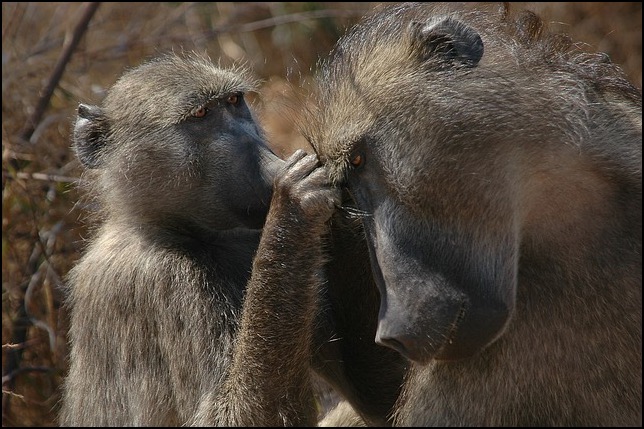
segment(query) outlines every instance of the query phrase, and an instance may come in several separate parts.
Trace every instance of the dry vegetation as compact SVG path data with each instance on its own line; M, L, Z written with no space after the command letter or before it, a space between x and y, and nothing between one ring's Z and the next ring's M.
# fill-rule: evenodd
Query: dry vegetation
M288 81L295 83L309 76L318 58L323 57L344 29L377 3L103 3L95 11L90 3L28 3L2 2L2 232L2 288L3 426L55 426L59 384L66 371L66 314L61 305L61 284L82 250L86 230L84 208L75 204L79 196L74 186L81 169L70 148L70 131L78 102L100 103L105 91L122 71L162 51L183 49L204 52L223 63L246 62L264 82L261 95L262 119L278 152L284 155L306 144L293 128L286 109L280 102L288 93ZM524 4L543 14L556 30L566 32L585 44L584 49L607 52L615 63L621 64L636 85L641 88L642 62L641 3L564 3L513 3L513 10Z

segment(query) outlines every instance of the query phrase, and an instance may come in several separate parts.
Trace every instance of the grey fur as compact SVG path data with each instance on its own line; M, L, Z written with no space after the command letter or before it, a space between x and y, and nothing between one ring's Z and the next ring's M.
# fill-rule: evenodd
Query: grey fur
M303 129L337 184L348 189L361 213L374 274L381 298L375 340L408 357L412 363L394 414L395 425L464 426L642 426L642 258L642 165L641 90L629 83L620 69L601 54L581 53L567 37L548 34L539 18L527 11L514 20L505 14L445 4L396 4L365 20L340 41L331 56L321 67L317 105Z
M221 69L202 56L172 54L150 61L126 73L110 90L102 107L80 105L73 141L80 160L87 166L88 193L100 204L100 219L82 258L69 275L67 305L70 312L70 370L65 382L60 423L65 426L152 426L211 425L270 426L315 424L317 415L310 378L310 358L316 311L323 259L323 236L338 196L315 157L298 150L286 164L269 151L248 107L240 97L254 87L247 71ZM294 258L291 250L305 239L309 245ZM204 117L199 117L205 105L209 110Z

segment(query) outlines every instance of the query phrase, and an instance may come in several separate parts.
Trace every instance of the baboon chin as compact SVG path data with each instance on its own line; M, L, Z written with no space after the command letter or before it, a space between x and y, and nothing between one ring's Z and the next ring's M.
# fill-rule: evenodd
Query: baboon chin
M641 147L641 90L629 83L621 70L603 55L582 52L568 37L549 33L540 19L529 11L514 17L506 10L490 10L489 5L406 3L388 7L368 17L342 38L320 69L314 107L302 123L306 135L336 183L350 195L346 210L360 217L368 248L362 257L369 260L380 299L375 341L400 353L413 362L393 414L393 424L407 426L642 425L641 355L642 336L641 253L642 222Z

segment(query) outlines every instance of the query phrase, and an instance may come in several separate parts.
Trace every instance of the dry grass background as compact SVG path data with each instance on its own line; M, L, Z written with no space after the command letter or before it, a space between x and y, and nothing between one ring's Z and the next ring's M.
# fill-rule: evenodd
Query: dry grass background
M224 63L245 61L264 82L258 108L276 150L284 156L306 144L293 127L280 101L288 92L287 80L295 83L309 75L319 57L323 57L346 28L377 3L282 2L162 3L103 3L92 13L80 40L75 37L90 3L60 3L2 2L2 298L3 426L55 426L60 383L67 370L66 313L61 307L61 285L68 270L78 258L86 235L83 209L74 204L79 199L74 184L80 174L80 166L70 149L70 131L78 102L100 103L106 90L124 69L160 52L183 49L204 52ZM575 3L513 3L513 11L524 5L542 14L555 30L569 33L589 50L607 52L613 61L622 65L634 84L641 88L642 64L642 3ZM66 62L64 56L66 48L71 55Z

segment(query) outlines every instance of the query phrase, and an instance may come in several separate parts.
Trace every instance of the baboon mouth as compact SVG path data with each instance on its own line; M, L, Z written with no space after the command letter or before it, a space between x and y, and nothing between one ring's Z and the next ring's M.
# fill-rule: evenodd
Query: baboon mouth
M454 343L455 338L461 323L465 319L466 311L466 304L462 303L459 309L456 317L452 323L445 338L445 340L442 346L436 355L436 357L438 360L445 349L451 347Z
M457 343L457 335L462 322L466 317L466 304L462 303L458 310L456 316L447 330L444 339L437 350L429 350L425 347L417 348L417 353L412 353L411 350L406 350L404 354L406 356L411 360L420 364L424 365L428 363L432 360L456 360L450 357L453 353L450 349L460 347Z
M395 350L409 360L421 365L425 365L434 359L439 360L457 360L465 357L461 350L462 346L459 342L459 329L467 314L467 307L466 303L462 303L452 313L453 317L451 321L445 324L444 334L437 333L434 337L421 334L427 330L416 331L412 330L400 333L396 335L376 335L376 342Z

